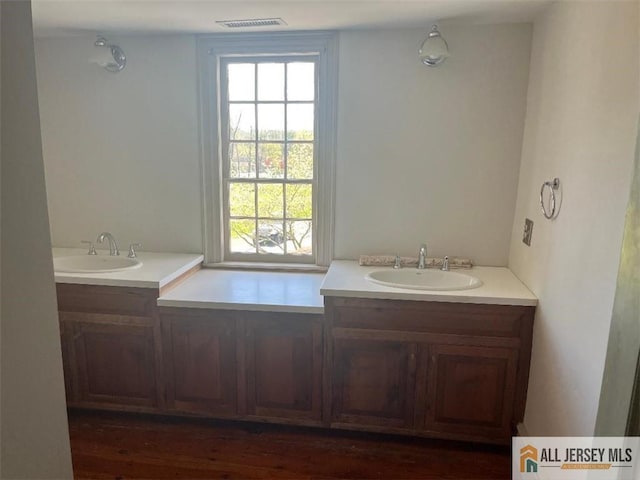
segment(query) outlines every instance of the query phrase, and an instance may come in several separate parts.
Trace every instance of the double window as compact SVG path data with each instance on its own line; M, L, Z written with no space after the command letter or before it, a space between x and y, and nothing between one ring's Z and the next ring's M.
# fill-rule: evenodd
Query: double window
M331 260L335 126L335 62L331 54L335 48L333 36L325 34L272 35L268 36L220 36L202 38L199 52L205 59L200 85L203 105L203 137L205 251L207 263L238 262L328 264Z

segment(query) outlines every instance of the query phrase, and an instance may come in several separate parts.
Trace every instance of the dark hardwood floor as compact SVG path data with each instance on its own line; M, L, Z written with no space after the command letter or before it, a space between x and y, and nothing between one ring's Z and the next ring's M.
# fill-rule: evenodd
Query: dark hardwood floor
M510 479L510 452L508 448L451 442L261 424L162 417L72 410L69 414L70 432L75 479L272 479Z

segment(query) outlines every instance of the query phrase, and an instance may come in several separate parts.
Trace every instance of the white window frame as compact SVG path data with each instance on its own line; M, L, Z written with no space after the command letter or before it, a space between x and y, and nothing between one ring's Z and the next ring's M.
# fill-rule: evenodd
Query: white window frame
M301 55L317 55L317 92L316 107L317 137L315 145L313 212L314 218L313 238L315 266L328 266L333 257L337 104L337 35L333 32L307 32L279 33L265 34L227 34L200 36L197 42L197 52L199 64L198 86L199 92L202 186L202 219L205 266L244 266L237 262L229 262L224 256L224 234L223 179L222 175L223 159L222 152L220 110L221 59L228 57L243 57ZM243 265L254 267L263 266L268 267L309 268L309 264L291 263L282 258L282 263L269 263L247 262Z

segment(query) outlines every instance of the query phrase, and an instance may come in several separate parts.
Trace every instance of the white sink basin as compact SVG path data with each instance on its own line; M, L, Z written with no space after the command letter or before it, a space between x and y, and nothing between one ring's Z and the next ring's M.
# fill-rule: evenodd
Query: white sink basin
M54 271L62 273L105 273L129 270L140 268L143 264L139 260L126 257L99 255L85 255L58 257L54 258Z
M476 288L482 285L482 281L477 277L463 273L428 269L419 270L414 268L406 268L402 269L385 269L373 271L366 275L366 279L374 283L397 288L444 291L449 290L464 290Z

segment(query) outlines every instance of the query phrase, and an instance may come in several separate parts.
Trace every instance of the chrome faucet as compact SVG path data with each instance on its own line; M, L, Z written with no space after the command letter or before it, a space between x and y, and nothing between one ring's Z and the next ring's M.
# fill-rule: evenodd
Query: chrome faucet
M419 252L418 263L417 268L420 269L424 269L426 268L427 248L426 244L422 244L420 247Z
M107 232L102 232L97 238L96 242L102 244L106 237L109 242L110 256L116 256L120 254L117 242L115 238L111 233Z

